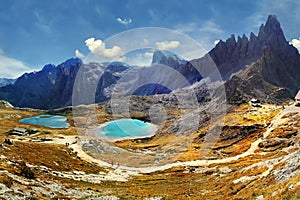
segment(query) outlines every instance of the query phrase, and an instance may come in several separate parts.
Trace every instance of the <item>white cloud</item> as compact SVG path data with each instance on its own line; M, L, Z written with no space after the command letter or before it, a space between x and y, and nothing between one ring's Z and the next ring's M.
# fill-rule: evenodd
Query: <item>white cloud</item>
M105 44L101 39L95 40L95 38L90 38L85 41L85 43L86 45L90 51L90 52L96 56L108 58L114 58L120 56L122 53L122 51L120 47L118 46L114 46L111 48L106 48Z
M210 20L209 20L205 22L200 29L201 31L213 34L222 34L223 32L220 28L214 21Z
M118 23L119 22L120 24L127 25L129 24L132 23L132 19L130 18L126 19L126 18L123 19L119 17L119 18L116 19Z
M160 42L157 42L155 43L158 49L161 50L168 50L177 48L180 44L180 42L178 41L164 41Z
M127 57L123 55L119 57L116 59L116 61L121 62L125 62L127 59Z
M132 65L141 66L150 66L152 60L153 54L153 52L151 51L149 52L144 52L138 53L132 56L127 57L126 60L127 63Z
M221 41L219 40L215 40L214 43L214 45L216 45Z
M9 57L4 55L3 51L4 50L0 49L0 61L1 59L0 66L0 77L11 78L16 78L20 76L24 73L30 71L30 68L28 67L22 62L14 58Z
M218 35L223 34L223 30L221 30L221 29L218 24L217 24L212 20L208 20L202 23L196 23L194 22L183 24L178 25L174 28L180 32L186 33L189 34L196 34L194 33L201 34L211 34Z
M290 43L291 44L296 48L298 49L298 52L300 52L300 40L298 39L292 39Z
M84 59L85 57L77 48L75 51L75 55L77 58Z
M145 52L144 55L145 57L152 58L153 56L153 52Z
M39 29L45 33L50 34L52 33L51 25L51 21L50 20L46 20L42 15L41 12L35 11L34 10L34 14L36 18L35 26Z
M209 50L214 47L214 42L216 38L221 38L224 36L224 32L218 24L214 22L215 21L211 19L205 21L201 23L197 22L192 22L183 24L179 24L175 26L175 29L180 32L186 34L191 37L195 40L204 48L208 50Z

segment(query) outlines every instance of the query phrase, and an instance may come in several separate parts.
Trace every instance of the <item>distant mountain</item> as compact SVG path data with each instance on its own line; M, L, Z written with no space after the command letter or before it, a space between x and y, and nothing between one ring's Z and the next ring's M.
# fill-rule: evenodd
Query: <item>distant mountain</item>
M225 41L221 41L207 54L201 58L189 61L183 61L173 54L158 51L154 53L152 64L157 64L170 66L181 74L188 81L189 85L184 85L182 82L171 76L169 82L165 81L160 81L163 83L168 83L172 81L172 84L166 84L174 87L171 89L185 87L199 81L203 78L209 77L211 81L219 80L213 77L215 73L213 70L216 66L222 78L226 83L226 92L229 102L234 103L245 102L254 97L270 101L279 101L293 96L297 92L300 87L300 57L298 51L286 41L284 34L278 21L276 15L270 15L267 20L266 24L260 25L258 36L253 33L250 34L249 38L245 35L236 37L233 35ZM167 93L170 91L160 85L155 85L140 87L135 94L147 95L151 95L155 93ZM151 78L155 81L163 79L159 72L166 74L162 67L157 66L151 69L154 69L148 74L154 74ZM149 77L141 76L141 79L149 79ZM241 101L237 100L232 100L238 97ZM144 83L140 79L139 84Z
M13 84L14 83L16 79L1 78L0 79L0 87L2 87L6 85Z
M153 55L151 67L140 68L136 74L137 74L135 82L133 83L128 91L129 94L144 96L158 94L164 94L169 93L174 90L181 88L186 87L196 82L201 81L202 77L195 67L189 62L185 60L181 59L173 53L166 51L155 51Z
M119 77L116 73L124 70L128 68L127 66L123 66L119 63L113 63L105 69L105 66L95 63L87 64L83 64L81 60L77 58L72 58L56 66L51 64L45 65L42 70L38 72L26 73L17 79L14 84L5 86L0 88L0 99L7 100L15 106L22 107L26 107L44 109L50 109L72 105L72 96L75 79L79 69L82 67L84 73L82 76L86 84L95 84L95 81L99 81L98 86L98 101L107 99L102 94L104 88L116 82ZM89 91L81 91L83 98L87 92ZM86 102L82 101L80 102L84 103Z
M42 70L38 72L26 73L17 79L14 83L0 87L0 99L10 101L14 106L49 109L72 105L72 94L78 94L77 104L88 104L92 102L100 102L108 100L113 93L120 94L145 96L157 94L167 94L172 92L171 97L178 91L182 94L195 91L198 101L206 101L206 95L210 94L203 78L208 79L212 82L220 80L213 69L217 69L225 83L225 89L227 97L229 103L238 104L245 102L254 97L264 101L279 102L294 95L300 87L300 56L297 50L287 42L276 16L270 14L265 25L261 25L257 36L252 32L249 37L244 35L237 38L233 35L225 41L220 41L211 51L201 58L188 61L181 59L176 55L167 51L158 51L154 52L151 67L134 67L120 62L83 64L80 59L70 59L57 66L50 64L44 66ZM95 91L95 96L89 94ZM80 72L79 79L75 79Z
M19 77L13 85L8 85L0 88L0 95L1 99L7 100L15 106L22 107L40 108L45 109L62 106L66 105L70 101L69 97L71 96L72 92L72 87L74 80L74 75L76 75L78 68L82 64L81 60L77 59L70 59L65 62L57 66L57 67L51 64L45 65L42 70L38 72L26 73Z
M152 64L152 65L156 64L160 64L173 67L173 68L177 68L178 66L183 65L187 63L188 62L184 60L179 58L177 55L171 52L167 51L156 51L153 53Z

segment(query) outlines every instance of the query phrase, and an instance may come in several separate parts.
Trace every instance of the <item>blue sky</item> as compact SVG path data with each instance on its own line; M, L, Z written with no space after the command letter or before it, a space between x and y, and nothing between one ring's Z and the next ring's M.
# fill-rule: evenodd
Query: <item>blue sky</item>
M16 77L26 71L40 70L47 63L58 64L69 58L74 57L77 49L77 56L82 57L90 54L94 47L114 35L134 28L149 27L160 27L175 30L187 35L202 45L206 50L210 50L214 45L214 41L227 38L233 33L237 35L249 35L251 31L257 34L260 24L264 23L269 14L276 14L284 30L287 40L299 39L300 33L300 4L298 0L255 0L251 1L237 0L162 0L106 0L22 0L0 0L0 77ZM170 45L176 48L176 43L172 41L166 41L165 45ZM104 46L110 53L113 46ZM115 47L115 51L120 50Z

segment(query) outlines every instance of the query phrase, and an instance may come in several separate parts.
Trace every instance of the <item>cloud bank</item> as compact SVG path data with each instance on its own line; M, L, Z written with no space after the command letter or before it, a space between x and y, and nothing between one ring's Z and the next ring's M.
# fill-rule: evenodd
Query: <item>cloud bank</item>
M180 44L180 42L178 41L164 41L160 42L157 42L155 43L158 49L161 50L168 50L177 48Z
M300 40L298 39L292 39L290 43L292 45L299 50L297 51L300 52Z
M214 43L215 46L221 41L219 40L215 40Z
M16 78L20 76L27 71L30 71L30 68L28 67L22 62L14 58L9 57L4 55L4 53L2 49L0 49L0 61L1 59L0 66L0 77L9 78Z
M120 47L115 45L111 48L106 48L106 47L105 43L101 40L100 39L96 40L95 38L90 38L85 41L85 43L86 45L90 51L92 53L95 55L100 57L113 58L120 56L122 53L122 51Z

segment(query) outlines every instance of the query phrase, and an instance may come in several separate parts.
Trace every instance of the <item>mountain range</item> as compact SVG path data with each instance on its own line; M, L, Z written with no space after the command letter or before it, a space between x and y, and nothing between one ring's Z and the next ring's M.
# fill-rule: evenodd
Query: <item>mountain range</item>
M201 75L197 69L205 67L216 66L225 84L225 90L228 102L232 104L238 104L246 102L251 98L256 98L268 102L280 102L295 95L300 85L300 56L296 48L288 43L276 15L269 15L266 23L261 25L257 36L251 32L249 38L245 35L236 37L233 35L225 41L221 41L209 52L203 57L189 61L183 60L173 53L165 51L158 51L154 52L151 66L142 68L132 66L119 62L107 64L92 63L84 64L79 58L72 58L56 66L51 64L45 65L41 71L24 74L11 84L0 85L0 99L6 100L19 107L27 107L43 109L52 109L72 105L72 93L78 88L73 88L79 69L84 68L85 85L96 85L95 102L102 102L109 99L113 91L124 92L128 95L138 95L145 96L157 94L165 94L199 83L202 79L210 76L209 70ZM82 88L81 92L83 97L89 93ZM83 99L79 103L87 104ZM214 77L210 77L212 82Z
M0 79L0 87L7 86L5 85L13 84L15 81L15 79L1 78Z

